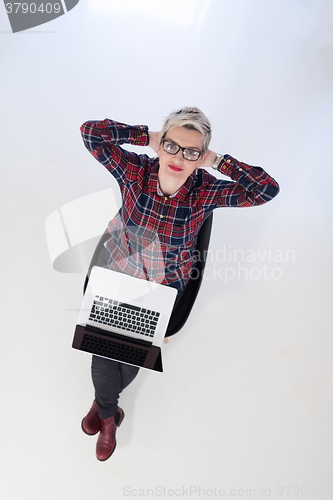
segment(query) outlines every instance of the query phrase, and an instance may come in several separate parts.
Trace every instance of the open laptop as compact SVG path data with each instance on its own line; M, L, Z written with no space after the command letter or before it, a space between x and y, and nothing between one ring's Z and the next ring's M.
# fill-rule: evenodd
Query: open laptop
M87 288L84 296L75 331L72 347L84 351L106 358L157 371L163 372L161 354L163 340L177 295L177 289L172 287L141 279L108 269L94 266L91 272Z

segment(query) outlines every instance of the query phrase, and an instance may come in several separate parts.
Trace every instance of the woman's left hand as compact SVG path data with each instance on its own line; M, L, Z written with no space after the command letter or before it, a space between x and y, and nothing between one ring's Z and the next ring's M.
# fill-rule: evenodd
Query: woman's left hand
M212 167L214 161L216 156L216 153L208 149L204 156L204 160L201 166L204 167Z

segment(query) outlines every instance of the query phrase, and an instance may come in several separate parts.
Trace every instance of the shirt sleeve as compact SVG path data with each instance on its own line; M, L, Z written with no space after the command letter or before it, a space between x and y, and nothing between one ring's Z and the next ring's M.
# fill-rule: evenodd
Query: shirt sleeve
M274 198L279 193L279 185L271 176L260 167L252 166L237 160L229 155L225 155L218 169L221 173L230 177L232 181L219 180L207 173L207 181L204 182L200 191L201 202L205 205L212 205L216 207L244 207L264 204Z
M147 155L139 155L135 153L127 151L120 146L124 143L141 146L147 146L149 142L148 126L140 125L132 126L106 119L102 121L88 121L83 124L80 129L83 141L86 147L95 158L117 179L118 183L123 183L136 180L138 173L141 169L146 167L150 159Z

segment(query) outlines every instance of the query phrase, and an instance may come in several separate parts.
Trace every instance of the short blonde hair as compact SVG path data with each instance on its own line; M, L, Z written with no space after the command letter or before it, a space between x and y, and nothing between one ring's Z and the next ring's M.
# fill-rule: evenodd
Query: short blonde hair
M196 130L201 133L204 137L203 146L204 151L207 151L211 138L211 126L209 121L202 111L196 107L185 107L177 111L173 112L167 117L161 130L159 134L159 141L160 143L168 131L173 128L180 126L190 130Z

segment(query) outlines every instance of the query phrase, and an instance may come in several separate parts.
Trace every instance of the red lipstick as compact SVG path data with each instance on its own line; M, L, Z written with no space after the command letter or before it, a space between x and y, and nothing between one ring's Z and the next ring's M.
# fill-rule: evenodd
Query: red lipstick
M171 170L177 172L183 171L182 170L182 169L173 165L169 165L171 164L168 165Z

